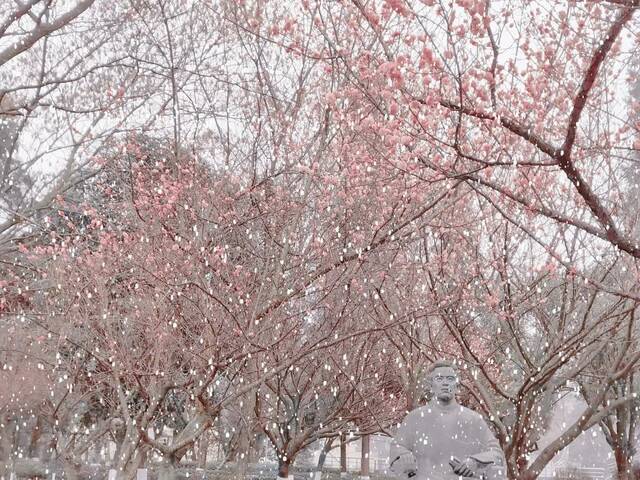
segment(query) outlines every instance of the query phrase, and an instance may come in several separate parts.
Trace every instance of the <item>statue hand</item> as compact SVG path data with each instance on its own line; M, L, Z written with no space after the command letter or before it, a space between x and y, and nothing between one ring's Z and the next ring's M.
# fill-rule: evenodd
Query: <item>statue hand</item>
M453 470L454 474L464 477L471 477L475 476L476 463L472 458L468 458L462 461L454 457L449 463Z

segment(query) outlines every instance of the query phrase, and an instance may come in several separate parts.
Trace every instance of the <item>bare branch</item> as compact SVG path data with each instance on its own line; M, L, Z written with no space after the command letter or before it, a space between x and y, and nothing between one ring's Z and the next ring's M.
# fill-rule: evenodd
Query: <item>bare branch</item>
M20 54L28 50L41 39L50 34L64 27L92 6L95 0L80 0L76 6L52 22L38 25L28 34L17 42L11 45L0 52L0 67Z

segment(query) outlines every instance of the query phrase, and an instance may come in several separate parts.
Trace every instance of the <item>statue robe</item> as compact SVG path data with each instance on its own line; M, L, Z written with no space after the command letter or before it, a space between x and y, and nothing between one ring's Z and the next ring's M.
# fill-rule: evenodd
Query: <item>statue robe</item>
M455 475L449 463L454 456L462 462L469 457L491 466L477 471L485 473L487 479L504 479L504 457L498 442L488 427L481 415L454 402L447 406L442 406L435 400L427 405L416 409L409 413L399 427L391 445L390 458L391 470L406 479L406 471L415 469L417 475L410 480L457 480L462 477Z

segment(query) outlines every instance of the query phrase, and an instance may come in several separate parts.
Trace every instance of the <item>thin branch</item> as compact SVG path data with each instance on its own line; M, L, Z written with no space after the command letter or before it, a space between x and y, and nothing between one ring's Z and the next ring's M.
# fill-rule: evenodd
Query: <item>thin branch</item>
M79 16L92 6L95 0L80 0L76 6L50 23L44 23L37 26L29 33L18 41L0 51L0 67L20 54L28 50L40 40L50 34L62 28Z

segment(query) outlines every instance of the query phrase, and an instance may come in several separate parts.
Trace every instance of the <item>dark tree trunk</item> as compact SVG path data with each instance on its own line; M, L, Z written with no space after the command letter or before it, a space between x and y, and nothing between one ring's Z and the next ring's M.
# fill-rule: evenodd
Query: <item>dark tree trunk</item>
M538 474L534 474L530 472L523 472L525 473L519 475L513 476L508 476L509 479L520 480L537 480L538 476Z
M634 476L632 471L632 467L631 460L623 449L615 449L614 451L616 463L617 473L616 480L633 480Z
M366 434L361 437L361 477L365 478L369 478L370 466L370 434Z
M288 460L284 462L281 458L279 461L278 476L280 478L288 478L289 474L290 464Z
M320 453L316 469L317 471L321 471L324 466L327 456L332 447L335 437L327 439Z
M29 457L34 457L38 456L38 448L42 435L43 423L40 415L37 415L36 420L34 427L31 432L30 442L29 447Z
M336 437L332 437L326 439L322 449L319 455L318 461L316 467L316 472L314 476L314 480L320 480L322 477L322 470L324 467L325 462L328 454L331 449Z
M518 454L517 444L511 451L512 455L516 455L516 459L512 456L506 458L507 466L506 464L507 476L508 479L526 480L538 478L536 477L527 477L526 474L527 462L526 457L519 455Z
M347 472L347 468L346 445L346 436L345 434L341 434L340 439L340 457L341 473L345 476Z

